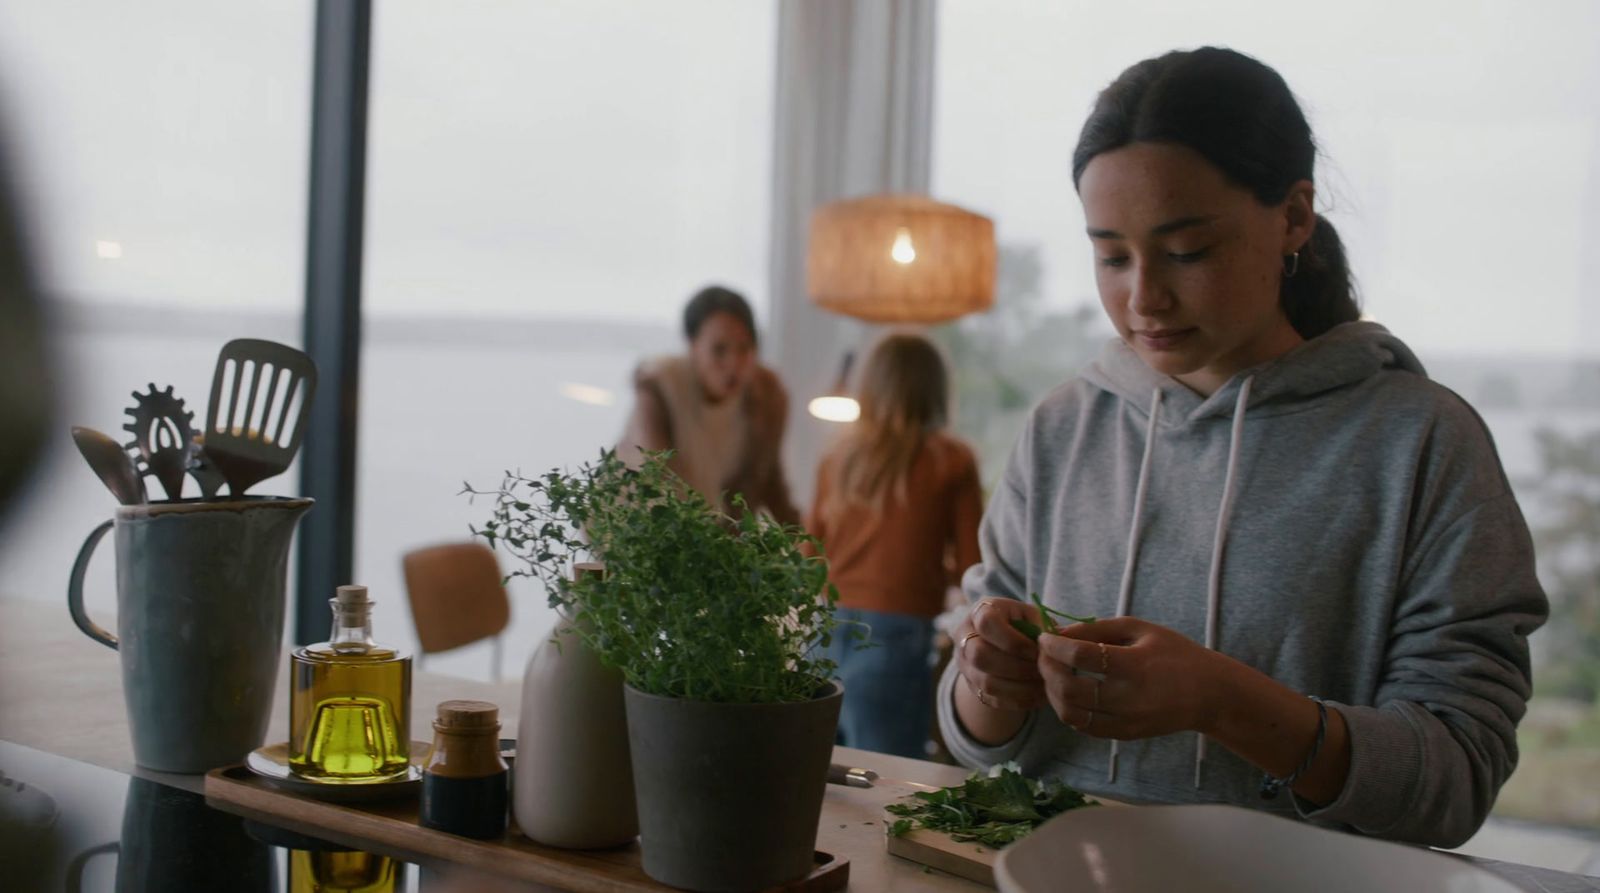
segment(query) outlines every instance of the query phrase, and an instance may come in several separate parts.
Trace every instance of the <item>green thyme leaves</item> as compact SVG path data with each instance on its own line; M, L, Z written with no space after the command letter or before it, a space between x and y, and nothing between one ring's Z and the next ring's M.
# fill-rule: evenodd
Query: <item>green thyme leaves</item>
M467 485L463 492L492 502L489 519L471 530L517 563L509 575L539 582L551 606L584 618L575 631L605 665L619 669L629 684L647 693L690 700L737 703L793 702L812 699L837 669L822 646L833 636L835 592L817 542L798 527L781 525L752 510L737 496L730 514L682 482L669 465L670 452L648 453L637 467L623 462L613 450L604 450L597 461L532 477L509 471L497 488L479 490ZM574 562L604 561L605 573L570 576Z
M989 776L974 775L958 786L914 794L911 800L885 807L890 813L899 817L889 828L889 835L901 836L918 827L949 834L957 842L970 842L997 849L1019 840L1045 821L1068 810L1097 804L1081 793L1057 781L1027 779L1011 762L992 770Z

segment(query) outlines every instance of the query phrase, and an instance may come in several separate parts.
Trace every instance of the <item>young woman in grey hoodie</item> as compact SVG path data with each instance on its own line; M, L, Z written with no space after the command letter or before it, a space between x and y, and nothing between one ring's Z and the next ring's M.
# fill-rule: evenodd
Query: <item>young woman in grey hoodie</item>
M1456 394L1428 380L1414 354L1389 332L1359 317L1338 235L1313 209L1315 145L1289 88L1274 70L1242 54L1206 47L1137 63L1100 94L1074 153L1074 174L1094 248L1101 301L1119 336L1081 376L1054 391L1034 411L994 492L980 531L983 560L963 580L974 606L938 695L942 732L958 760L977 767L1015 758L1029 774L1054 776L1088 792L1131 801L1236 803L1398 840L1452 847L1480 826L1517 759L1515 729L1531 691L1527 636L1545 621L1548 603L1535 577L1531 540L1483 422ZM1051 609L1102 618L1029 639L1011 621L1058 625L1027 603L1036 592Z

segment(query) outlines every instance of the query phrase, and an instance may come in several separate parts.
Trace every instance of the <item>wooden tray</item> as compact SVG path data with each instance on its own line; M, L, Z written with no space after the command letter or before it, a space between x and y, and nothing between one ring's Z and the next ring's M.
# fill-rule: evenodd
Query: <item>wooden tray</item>
M366 803L337 803L321 801L272 787L240 765L213 770L205 776L204 790L207 801L217 809L347 846L428 865L453 864L471 871L550 886L579 893L654 893L675 890L648 877L643 871L638 843L611 850L583 851L545 847L524 837L513 827L499 840L479 841L420 827L416 800ZM828 893L846 888L849 878L849 860L818 851L816 868L806 877L772 889L776 893Z

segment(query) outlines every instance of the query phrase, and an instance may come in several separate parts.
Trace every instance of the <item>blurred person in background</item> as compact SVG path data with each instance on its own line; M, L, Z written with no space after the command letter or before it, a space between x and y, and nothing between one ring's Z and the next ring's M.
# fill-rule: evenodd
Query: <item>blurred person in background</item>
M638 464L643 451L674 450L669 466L714 505L732 513L732 495L742 495L750 510L763 511L784 524L799 524L800 514L792 502L779 455L788 411L788 394L775 373L757 361L758 340L751 308L740 294L720 286L709 286L696 293L684 309L683 322L687 353L653 358L640 363L634 376L635 404L617 448L620 456L630 464Z
M821 541L839 597L836 614L843 623L829 647L845 689L839 729L840 744L869 750L923 759L932 724L934 687L930 664L934 618L945 609L946 593L966 569L980 560L977 533L983 505L976 459L969 446L944 431L950 415L949 374L937 346L917 334L890 334L877 342L864 364L857 396L862 410L858 421L820 463L815 500L807 520L808 530ZM862 636L869 637L870 647L860 648Z

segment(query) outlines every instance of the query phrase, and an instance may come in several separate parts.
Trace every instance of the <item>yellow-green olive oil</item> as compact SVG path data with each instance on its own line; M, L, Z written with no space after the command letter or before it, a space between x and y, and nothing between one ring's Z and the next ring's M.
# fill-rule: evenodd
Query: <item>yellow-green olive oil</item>
M333 600L335 623L330 641L295 649L291 656L290 765L294 773L327 781L373 781L405 774L410 763L409 716L411 689L411 657L371 641L369 603L363 587L340 587L340 597ZM361 590L357 595L345 590Z

